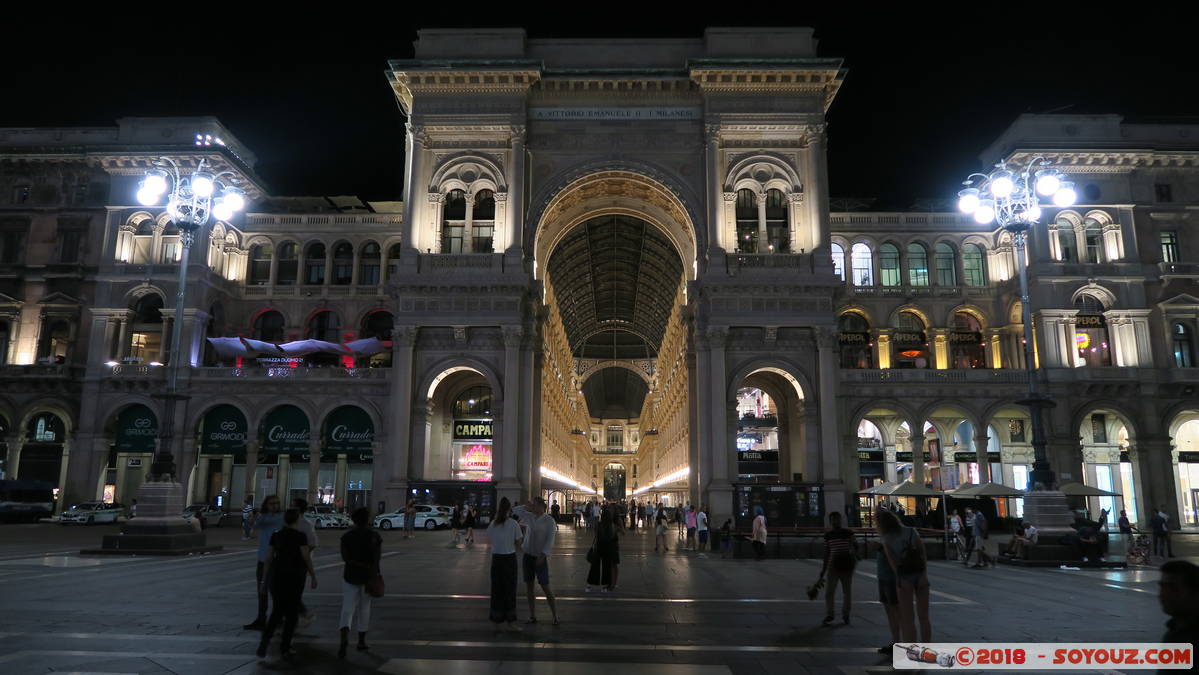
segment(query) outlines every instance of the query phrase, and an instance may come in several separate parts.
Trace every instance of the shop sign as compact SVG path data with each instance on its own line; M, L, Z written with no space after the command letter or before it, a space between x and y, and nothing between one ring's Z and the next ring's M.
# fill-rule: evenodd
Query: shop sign
M489 440L493 438L493 424L492 420L455 420L453 431L453 440Z
M370 453L374 435L373 423L365 411L355 406L343 406L334 410L326 420L324 445L326 451L338 453Z
M236 407L229 405L220 405L207 412L203 421L203 431L201 439L201 452L209 454L235 454L239 452L244 452L248 436L248 427L245 417Z
M128 407L119 415L117 423L116 448L119 452L151 453L155 451L155 440L158 433L156 416L147 406L138 404Z
M1080 315L1082 314L1076 316L1075 326L1079 328L1100 328L1105 327L1106 324L1104 316L1095 314L1087 315Z
M271 412L262 425L262 439L261 452L284 454L302 454L308 452L310 441L310 427L305 413L295 406L284 405Z
M881 462L885 461L885 454L883 450L860 450L858 452L858 460L864 462Z
M897 331L892 334L891 340L893 344L901 346L922 346L926 344L925 334L922 332Z
M1191 451L1180 451L1178 454L1178 463L1199 463L1199 452Z
M461 445L461 453L459 463L459 470L464 471L472 471L491 472L493 463L492 447L487 444Z
M913 462L913 453L910 451L898 451L895 453L897 462ZM923 460L926 464L931 461L930 454L927 450L923 454Z
M953 456L956 463L977 463L977 453L966 451L955 453ZM987 452L987 459L988 463L1001 463L1001 452Z
M779 462L779 452L776 450L770 450L768 451L742 451L738 453L738 461L745 462Z
M864 346L870 344L870 333L852 332L840 332L838 338L840 345L859 345Z
M980 332L951 332L948 337L951 344L980 344L983 342L982 335Z
M48 413L44 413L35 418L28 429L28 435L29 439L35 442L51 443L58 442L63 432L63 425L60 419L55 415Z

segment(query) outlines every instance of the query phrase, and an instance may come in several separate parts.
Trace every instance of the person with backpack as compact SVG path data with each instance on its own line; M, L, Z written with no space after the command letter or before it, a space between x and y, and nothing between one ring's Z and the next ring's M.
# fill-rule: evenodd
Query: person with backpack
M852 594L852 582L857 560L855 539L852 531L842 526L842 515L838 512L831 512L828 517L830 529L824 533L824 557L820 577L826 579L826 615L822 624L829 627L834 621L834 612L836 588L839 584L842 589L842 620L845 625L850 625Z
M972 527L973 531L974 548L978 555L978 561L970 568L979 569L989 566L994 567L994 558L987 552L987 544L989 537L989 524L985 515L982 511L978 511L974 514Z
M720 537L721 551L721 557L726 558L731 557L732 553L733 538L733 523L732 518L728 518L720 529L721 533Z
M882 552L893 575L892 591L895 601L899 640L912 643L917 640L917 617L919 622L919 639L924 642L933 642L929 612L929 599L930 591L927 573L927 559L922 539L914 528L904 526L894 513L879 513L878 525ZM880 594L883 584L883 577L879 574Z

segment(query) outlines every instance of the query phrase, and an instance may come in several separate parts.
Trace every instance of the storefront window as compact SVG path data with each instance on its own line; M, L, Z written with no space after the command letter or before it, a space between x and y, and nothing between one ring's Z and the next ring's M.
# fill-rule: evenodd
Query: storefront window
M492 396L490 386L476 386L467 389L457 396L453 405L453 447L451 455L453 475L457 480L480 481L490 481L493 476L493 422L491 406Z
M908 246L908 263L909 283L913 286L929 286L928 251L921 243L913 243Z
M922 369L928 368L930 362L924 322L914 312L900 312L891 340L893 348L892 361L892 367L896 368L907 369L913 368Z
M1076 367L1112 366L1106 320L1103 313L1106 307L1094 296L1083 294L1075 302L1075 308L1079 310L1076 320L1076 328L1074 336L1074 344L1076 351Z
M888 287L892 287L901 285L901 274L899 249L896 245L889 243L884 243L879 248L881 285Z
M839 318L839 343L841 368L852 369L868 369L874 367L872 356L872 340L869 325L864 317L854 312L847 312Z
M737 454L739 479L744 482L777 482L779 478L779 454L777 409L772 398L760 389L748 387L737 390Z
M1193 367L1194 363L1193 346L1190 329L1184 324L1180 322L1173 323L1173 350L1175 365L1180 368L1188 368Z
M757 197L753 191L748 189L742 189L737 192L735 211L737 242L737 253L753 253L757 251L758 233L758 220Z
M832 243L830 247L834 274L843 281L845 280L845 253L844 249L840 244Z
M975 316L965 312L956 312L953 317L952 329L948 337L951 350L951 364L954 369L975 369L988 367L986 353L981 324Z
M851 252L851 263L853 278L853 285L861 287L874 287L873 262L873 254L870 245L860 242L853 245Z

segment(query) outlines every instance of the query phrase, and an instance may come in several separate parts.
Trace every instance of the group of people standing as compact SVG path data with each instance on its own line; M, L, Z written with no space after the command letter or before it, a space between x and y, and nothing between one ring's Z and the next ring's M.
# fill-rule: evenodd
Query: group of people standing
M314 527L302 514L308 509L305 499L295 499L291 508L281 513L281 503L277 496L268 496L258 511L245 517L247 531L258 533L259 538L256 574L258 589L258 611L255 620L243 627L247 630L262 630L262 635L257 652L258 657L265 657L274 632L282 625L281 656L288 661L295 658L292 641L297 625L302 619L307 626L315 617L304 605L302 597L306 581L310 580L310 589L317 589L318 583L312 561L312 552L319 544ZM340 551L343 562L343 600L339 625L340 641L338 657L345 658L351 628L357 626L357 649L364 651L369 649L365 640L370 620L371 598L382 593L381 561L383 540L370 526L369 509L359 508L350 515L354 526L340 538Z

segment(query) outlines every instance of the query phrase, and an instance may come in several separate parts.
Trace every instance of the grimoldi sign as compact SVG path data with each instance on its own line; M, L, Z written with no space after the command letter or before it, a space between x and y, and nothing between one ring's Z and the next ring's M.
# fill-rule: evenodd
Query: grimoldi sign
M201 438L201 452L211 454L232 454L244 451L248 436L247 422L243 414L236 408L230 405L220 405L215 407L206 414L203 421L203 430Z
M697 120L704 118L701 107L678 107L646 106L644 107L575 107L531 108L529 112L532 120L557 120L561 121L582 120Z
M158 433L156 416L147 406L139 404L125 409L119 416L116 440L116 449L121 452L153 453L155 449L155 439Z
M263 423L261 429L261 443L260 452L264 453L301 454L308 452L310 439L310 428L306 415L299 409L294 406L284 405L271 412Z
M493 420L454 420L453 437L454 440L486 440L493 439Z

